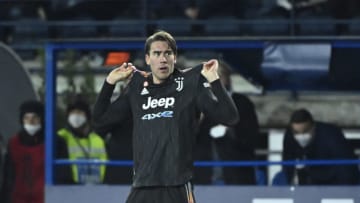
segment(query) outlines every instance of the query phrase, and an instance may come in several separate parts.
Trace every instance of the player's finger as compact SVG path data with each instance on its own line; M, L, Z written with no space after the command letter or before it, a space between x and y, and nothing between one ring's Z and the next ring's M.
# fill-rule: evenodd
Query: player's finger
M137 71L144 77L148 77L149 75L149 73L144 71Z

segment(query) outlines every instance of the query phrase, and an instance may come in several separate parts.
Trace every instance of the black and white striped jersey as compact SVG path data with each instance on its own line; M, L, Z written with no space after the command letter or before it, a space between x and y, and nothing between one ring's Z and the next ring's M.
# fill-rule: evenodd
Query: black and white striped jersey
M173 74L164 82L160 84L153 84L151 73L149 77L145 77L135 72L124 92L121 96L111 103L110 99L114 90L114 86L105 82L101 90L94 108L94 125L97 130L103 131L117 125L121 125L125 119L133 118L133 144L134 170L133 187L154 186L171 186L184 184L192 179L193 159L193 149L201 112L219 122L225 124L231 124L236 122L238 118L236 107L218 79L210 84L209 84L201 74L202 64L187 71L182 71L175 69Z

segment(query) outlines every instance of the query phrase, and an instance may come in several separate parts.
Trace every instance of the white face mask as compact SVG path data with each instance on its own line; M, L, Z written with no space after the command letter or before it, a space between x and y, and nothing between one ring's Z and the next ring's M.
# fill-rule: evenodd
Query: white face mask
M213 138L220 138L224 136L225 136L227 128L226 126L220 124L216 126L215 126L210 129L210 136Z
M68 121L70 125L74 128L78 128L82 126L82 125L86 123L87 120L85 116L84 115L76 114L70 114L68 117Z
M309 133L300 133L295 135L295 139L301 147L306 147L309 143L311 139L311 134Z
M30 124L24 124L24 126L23 126L26 132L31 136L35 135L41 128L41 125L39 124L34 125Z

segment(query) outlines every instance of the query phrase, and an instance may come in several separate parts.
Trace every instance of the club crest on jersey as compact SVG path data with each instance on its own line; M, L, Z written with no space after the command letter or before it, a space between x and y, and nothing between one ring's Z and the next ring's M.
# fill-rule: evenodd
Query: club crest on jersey
M179 93L183 88L183 82L184 78L182 77L178 77L173 80L177 83L177 87L176 89Z

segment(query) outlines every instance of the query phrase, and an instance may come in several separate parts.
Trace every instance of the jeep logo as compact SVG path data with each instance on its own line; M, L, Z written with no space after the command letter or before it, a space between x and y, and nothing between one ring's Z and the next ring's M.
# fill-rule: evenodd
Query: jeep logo
M164 107L166 110L169 107L174 105L175 103L175 98L171 97L155 99L156 98L152 99L152 97L148 97L147 103L142 105L142 109L145 110L147 110L151 108L153 109L159 107Z

